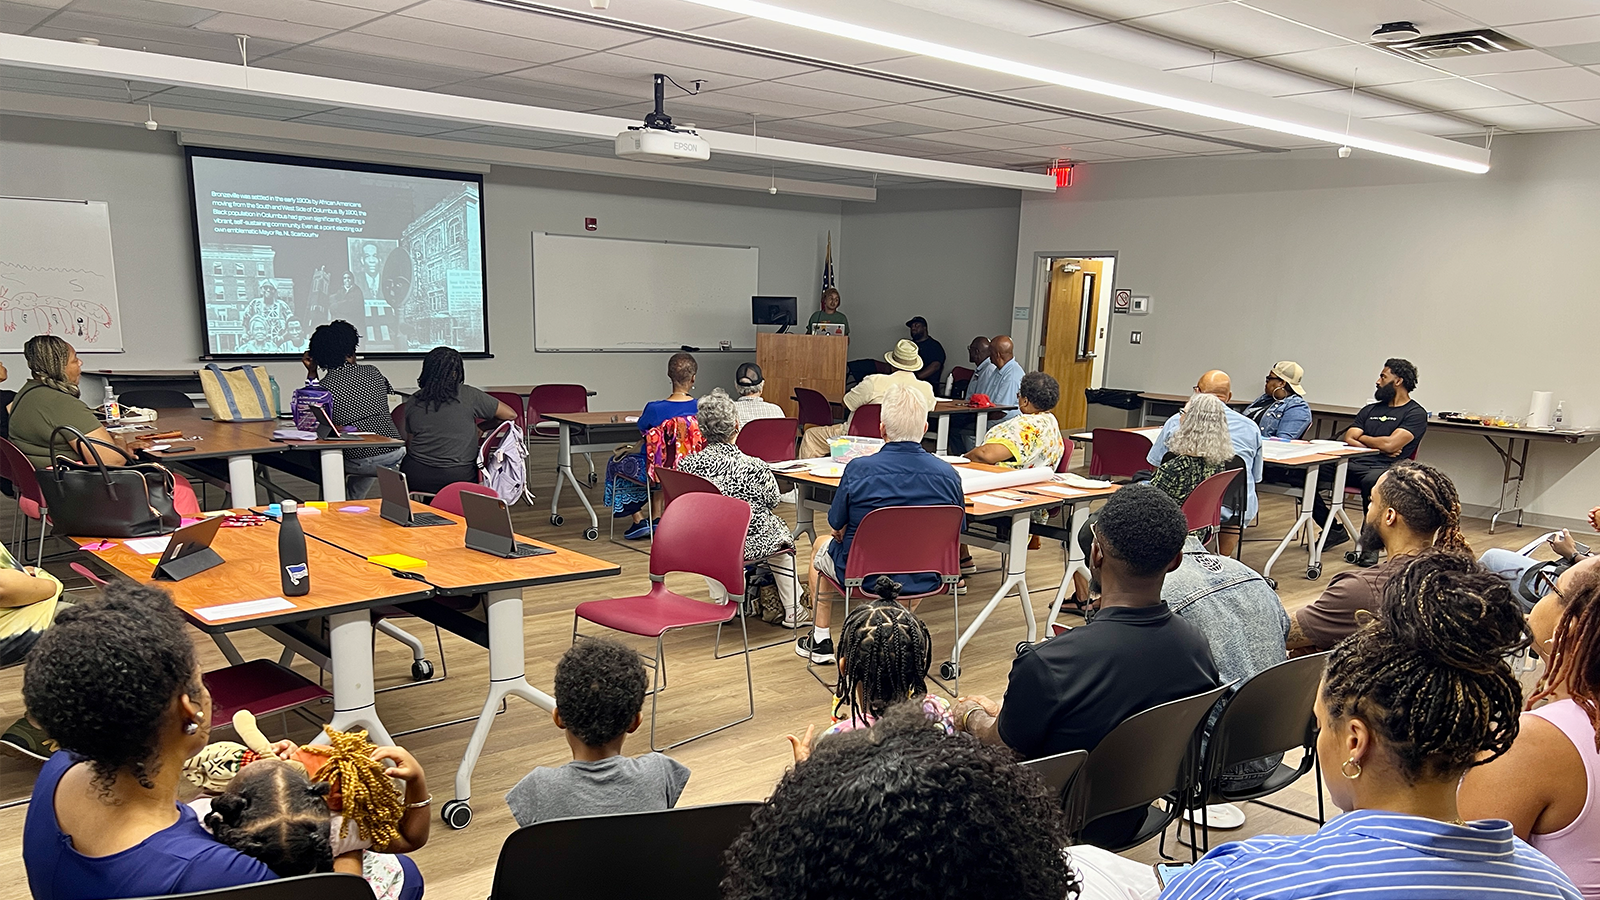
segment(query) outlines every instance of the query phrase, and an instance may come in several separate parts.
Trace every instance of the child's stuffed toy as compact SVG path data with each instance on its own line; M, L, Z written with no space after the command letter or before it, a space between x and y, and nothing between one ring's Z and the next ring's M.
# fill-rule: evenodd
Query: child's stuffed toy
M341 813L346 823L355 822L360 836L380 848L399 840L397 825L407 809L403 799L385 774L386 765L370 756L375 747L368 739L366 730L343 732L325 728L330 745L303 745L291 751L288 761L302 767L313 781L327 782L331 789L326 799L331 812ZM253 714L242 709L233 716L234 728L244 743L218 742L208 745L184 764L184 777L208 794L220 794L243 766L262 758L276 756L271 743L258 728Z

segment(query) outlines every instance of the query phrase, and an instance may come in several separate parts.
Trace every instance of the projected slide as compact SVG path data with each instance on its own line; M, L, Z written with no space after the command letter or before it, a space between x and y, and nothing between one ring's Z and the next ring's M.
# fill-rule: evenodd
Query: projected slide
M422 353L443 344L467 353L487 353L480 205L481 181L477 176L193 149L189 157L206 347L212 356L301 354L316 326L339 318L351 322L360 331L362 353Z

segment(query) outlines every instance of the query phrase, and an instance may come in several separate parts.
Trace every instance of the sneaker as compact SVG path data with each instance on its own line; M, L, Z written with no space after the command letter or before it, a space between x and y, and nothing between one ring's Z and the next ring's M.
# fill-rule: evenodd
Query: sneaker
M781 622L781 627L792 630L808 625L813 621L811 611L802 607L797 611L792 619L786 616Z
M628 540L639 540L650 536L653 531L653 523L648 519L639 521L632 526L624 533L623 537Z
M47 761L57 748L55 742L51 741L43 730L29 721L25 716L17 720L0 735L0 751L12 757L29 759L41 762Z
M1378 551L1366 550L1352 550L1345 554L1346 561L1362 568L1370 568L1378 565L1380 559Z
M1328 529L1327 538L1323 546L1324 550L1346 543L1350 541L1350 536L1341 524L1336 523Z
M836 660L833 642L831 638L815 643L813 634L806 634L797 639L795 647L796 654L816 664L832 664Z

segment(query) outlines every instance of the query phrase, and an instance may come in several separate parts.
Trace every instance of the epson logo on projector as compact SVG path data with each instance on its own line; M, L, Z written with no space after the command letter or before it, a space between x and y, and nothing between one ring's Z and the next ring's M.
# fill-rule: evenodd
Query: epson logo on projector
M665 162L674 162L690 160L707 160L711 157L709 144L695 132L686 130L669 130L653 128L633 128L618 135L615 142L615 154L621 158Z

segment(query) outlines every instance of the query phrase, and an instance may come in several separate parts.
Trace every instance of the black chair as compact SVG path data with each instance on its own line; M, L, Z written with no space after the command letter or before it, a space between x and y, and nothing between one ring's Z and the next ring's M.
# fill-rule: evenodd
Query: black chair
M373 894L366 881L359 875L343 873L321 873L280 879L248 885L143 899L148 900L373 900Z
M194 401L183 392L169 389L138 389L129 391L117 396L120 404L150 409L194 408Z
M1206 716L1229 688L1222 686L1203 693L1165 703L1136 714L1119 724L1090 752L1068 793L1065 810L1073 843L1094 843L1111 852L1122 852L1161 834L1178 816L1184 799L1192 794L1199 738ZM1142 811L1144 818L1126 837L1113 841L1085 832L1097 820L1128 811Z
M736 802L652 812L558 819L540 822L516 830L505 840L496 866L490 900L588 900L595 895L597 874L604 873L606 896L669 896L677 900L719 900L724 869L723 854L746 827L759 802Z
M1193 816L1189 819L1191 852L1209 850L1209 832L1204 810L1207 804L1254 801L1270 808L1320 825L1326 820L1315 746L1318 726L1312 709L1326 662L1326 652L1287 660L1259 673L1241 684L1226 702L1212 729L1199 770L1198 788L1191 809L1198 808L1205 844L1196 849ZM1303 751L1296 768L1280 763L1258 787L1229 791L1220 784L1222 773L1242 763L1295 750ZM1258 800L1291 784L1316 767L1318 813L1315 817Z
M1021 765L1037 773L1051 790L1059 796L1064 804L1068 792L1074 779L1082 768L1089 755L1087 751L1075 750L1036 759L1024 761Z

